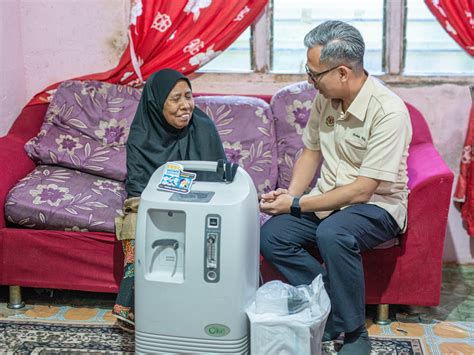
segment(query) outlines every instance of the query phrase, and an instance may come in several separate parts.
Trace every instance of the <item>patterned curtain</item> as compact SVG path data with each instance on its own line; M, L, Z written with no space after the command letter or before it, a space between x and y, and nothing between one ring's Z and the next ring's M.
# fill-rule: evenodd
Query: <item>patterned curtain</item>
M474 56L474 20L473 16L474 10L474 0L425 0L426 4L438 21L446 31L466 52L472 56Z
M106 72L87 75L75 79L83 80L89 79L140 87L146 79L154 72L162 68L171 68L179 71L186 75L195 71L221 53L236 40L241 33L257 18L267 4L268 0L176 0L156 0L150 1L132 0L129 33L129 44L116 67ZM60 83L55 83L33 98L27 105L49 102L55 89Z
M474 56L474 0L425 0L426 5L449 35L470 55ZM474 106L471 106L471 110L468 127L461 158L460 171L453 199L456 205L460 210L466 229L470 236L474 237L474 150Z
M464 224L468 233L471 237L474 237L474 106L471 106L471 110L469 122L460 163L460 171L453 199L454 199L456 206L460 209ZM474 102L474 87L471 87L471 92Z

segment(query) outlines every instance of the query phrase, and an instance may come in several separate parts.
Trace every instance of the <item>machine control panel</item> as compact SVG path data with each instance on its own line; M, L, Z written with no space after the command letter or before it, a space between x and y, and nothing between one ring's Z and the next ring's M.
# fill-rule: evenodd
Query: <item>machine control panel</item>
M204 280L207 282L215 283L219 282L220 276L220 252L221 230L221 217L216 214L208 214L205 219L204 252Z

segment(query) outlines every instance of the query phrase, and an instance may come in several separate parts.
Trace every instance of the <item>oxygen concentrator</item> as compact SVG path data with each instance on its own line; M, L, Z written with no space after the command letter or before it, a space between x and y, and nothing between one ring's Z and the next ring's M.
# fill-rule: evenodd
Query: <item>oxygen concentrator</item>
M259 214L257 194L250 176L239 166L232 182L194 181L190 193L186 194L158 190L157 187L165 169L161 167L154 173L142 194L137 217L135 276L136 353L249 353L249 325L245 310L252 301L258 287L259 257ZM186 171L198 171L216 172L217 162L189 161L180 161Z

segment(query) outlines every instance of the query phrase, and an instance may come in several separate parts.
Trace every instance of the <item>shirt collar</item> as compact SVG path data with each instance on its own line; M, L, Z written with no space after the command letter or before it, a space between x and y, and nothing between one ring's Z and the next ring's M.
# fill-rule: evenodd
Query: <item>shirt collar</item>
M371 98L373 93L374 88L373 77L369 75L355 98L347 110L350 114L361 121L365 121L366 112Z

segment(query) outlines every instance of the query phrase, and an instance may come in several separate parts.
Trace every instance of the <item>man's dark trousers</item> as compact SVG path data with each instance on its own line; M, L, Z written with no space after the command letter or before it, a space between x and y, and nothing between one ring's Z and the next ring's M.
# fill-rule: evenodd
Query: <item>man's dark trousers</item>
M323 279L331 301L333 329L339 332L350 332L355 330L365 323L365 293L363 267L360 253L396 237L400 229L393 217L384 209L372 204L357 204L334 212L328 217L322 220L316 217L314 213L305 213L299 218L286 214L274 216L261 227L261 253L267 261L273 264L292 285L310 284L318 274L323 274ZM324 267L307 250L316 247L324 262Z

